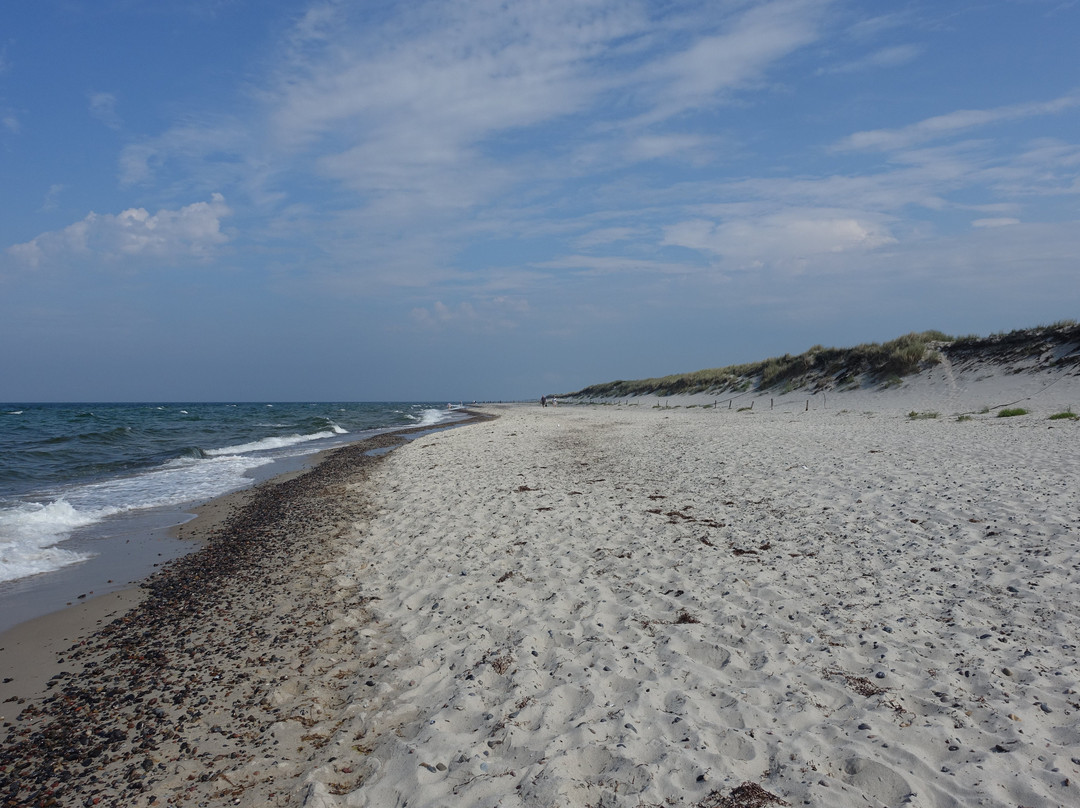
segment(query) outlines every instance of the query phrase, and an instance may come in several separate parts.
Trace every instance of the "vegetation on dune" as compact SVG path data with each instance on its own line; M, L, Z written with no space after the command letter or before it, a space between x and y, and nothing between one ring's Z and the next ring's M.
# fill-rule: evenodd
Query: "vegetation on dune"
M882 383L917 371L925 364L940 360L932 346L936 343L950 341L950 337L937 331L909 334L883 344L874 343L848 348L828 348L818 345L797 356L787 354L758 362L632 381L621 380L592 386L570 395L584 397L616 397L648 394L661 395L777 389L791 390L806 386L826 387L859 385L863 378Z
M644 395L719 394L774 391L781 393L805 388L811 392L836 389L842 390L865 386L889 386L902 383L904 378L940 362L944 355L955 363L984 360L1000 363L1034 362L1034 367L1021 366L1017 371L1080 364L1080 325L1074 320L1062 320L1051 325L982 337L972 335L956 338L934 330L908 334L883 344L871 343L849 348L829 348L817 345L797 356L787 354L757 362L638 380L620 380L590 386L565 396L579 398L607 399Z

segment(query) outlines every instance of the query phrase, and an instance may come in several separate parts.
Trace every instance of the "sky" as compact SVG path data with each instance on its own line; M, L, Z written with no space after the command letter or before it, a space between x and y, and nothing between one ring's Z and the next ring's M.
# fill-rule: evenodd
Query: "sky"
M318 0L9 0L0 5L0 401L499 400L573 391L594 383L718 367L826 346L845 347L934 328L958 336L1011 330L1080 317L1080 4L1075 0L762 0L438 0Z

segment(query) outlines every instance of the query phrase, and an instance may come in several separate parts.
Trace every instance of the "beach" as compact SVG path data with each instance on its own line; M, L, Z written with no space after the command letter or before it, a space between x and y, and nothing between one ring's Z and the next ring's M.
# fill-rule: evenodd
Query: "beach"
M474 424L418 437L382 456L364 444L336 451L308 473L264 485L226 507L200 552L175 562L151 584L135 609L59 654L44 698L5 703L0 805L489 806L1060 806L1080 804L1080 747L1078 678L1080 537L1080 425L1050 416L1079 401L1076 376L981 375L918 380L900 390L817 397L796 394L706 407L699 399L602 406L489 406ZM1029 414L1000 419L993 410L1019 391Z

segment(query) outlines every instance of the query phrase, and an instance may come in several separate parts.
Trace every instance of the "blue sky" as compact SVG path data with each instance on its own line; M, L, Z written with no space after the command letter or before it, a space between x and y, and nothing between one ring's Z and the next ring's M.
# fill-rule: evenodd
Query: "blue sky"
M282 2L266 0L33 0L0 7L0 400L335 400L525 398L619 378L637 378L756 360L821 344L841 347L933 328L960 335L1024 327L1080 316L1080 6L1073 0L664 2L623 0Z

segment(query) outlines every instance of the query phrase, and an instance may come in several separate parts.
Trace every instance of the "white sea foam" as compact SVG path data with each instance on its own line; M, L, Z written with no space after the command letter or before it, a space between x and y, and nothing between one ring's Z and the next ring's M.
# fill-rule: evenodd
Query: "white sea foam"
M322 439L331 438L336 435L347 434L347 431L335 426L333 431L326 431L304 435L298 434L287 436L269 437L243 444L208 450L205 452L209 456L232 455L287 448L300 444Z
M423 410L417 415L410 414L409 417L417 421L417 426L431 426L446 421L451 417L452 411L433 408Z
M107 511L81 512L65 500L61 499L47 504L33 503L21 503L13 507L0 509L0 581L12 580L59 568L85 560L91 556L54 547L76 528L90 524L108 515Z
M271 457L227 455L205 459L181 458L144 473L77 486L65 491L62 496L48 503L25 502L0 510L0 582L58 569L88 559L90 555L57 547L78 529L89 526L118 514L153 508L175 506L216 497L245 486L250 481L245 475L250 469L273 462Z

